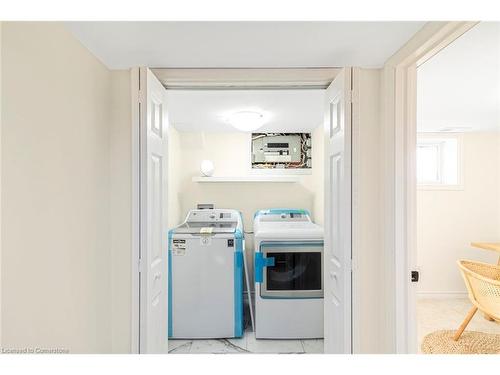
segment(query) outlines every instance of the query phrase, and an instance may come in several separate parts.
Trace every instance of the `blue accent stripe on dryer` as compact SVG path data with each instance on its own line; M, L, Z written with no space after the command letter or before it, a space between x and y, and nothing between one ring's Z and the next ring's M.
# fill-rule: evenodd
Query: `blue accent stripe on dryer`
M275 259L274 257L264 258L263 253L261 252L256 252L254 258L254 266L255 270L254 275L256 284L257 283L262 283L263 281L263 268L266 267L271 267L275 265Z

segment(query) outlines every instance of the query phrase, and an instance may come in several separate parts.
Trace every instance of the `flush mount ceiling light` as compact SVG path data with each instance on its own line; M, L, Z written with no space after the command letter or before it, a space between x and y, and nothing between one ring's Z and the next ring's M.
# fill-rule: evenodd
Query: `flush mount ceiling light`
M227 122L238 130L250 132L255 130L263 126L265 122L265 116L261 113L254 111L239 111L231 114L227 117Z

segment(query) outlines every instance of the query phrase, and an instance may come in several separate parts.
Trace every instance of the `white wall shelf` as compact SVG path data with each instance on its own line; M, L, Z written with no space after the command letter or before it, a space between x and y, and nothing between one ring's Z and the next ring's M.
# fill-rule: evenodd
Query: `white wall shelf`
M299 182L299 176L271 176L267 175L265 176L245 176L237 177L239 176L224 177L220 176L210 177L197 177L199 176L192 177L192 182L209 183L220 183L243 182L265 182L292 183Z

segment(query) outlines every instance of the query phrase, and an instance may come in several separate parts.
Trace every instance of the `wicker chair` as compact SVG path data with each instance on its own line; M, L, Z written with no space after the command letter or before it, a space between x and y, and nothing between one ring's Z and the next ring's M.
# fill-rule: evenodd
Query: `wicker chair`
M500 266L480 262L465 260L459 260L457 263L460 269L468 291L468 296L473 305L474 305L468 313L465 319L458 329L454 336L455 342L459 339L463 332L478 309L493 320L500 323Z

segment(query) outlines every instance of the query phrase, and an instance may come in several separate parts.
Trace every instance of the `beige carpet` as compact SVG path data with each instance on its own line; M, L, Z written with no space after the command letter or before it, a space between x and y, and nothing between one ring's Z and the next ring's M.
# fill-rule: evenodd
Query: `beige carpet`
M465 331L457 342L453 340L454 330L439 330L431 333L425 336L422 342L421 349L423 353L430 354L500 354L500 335L473 331Z

